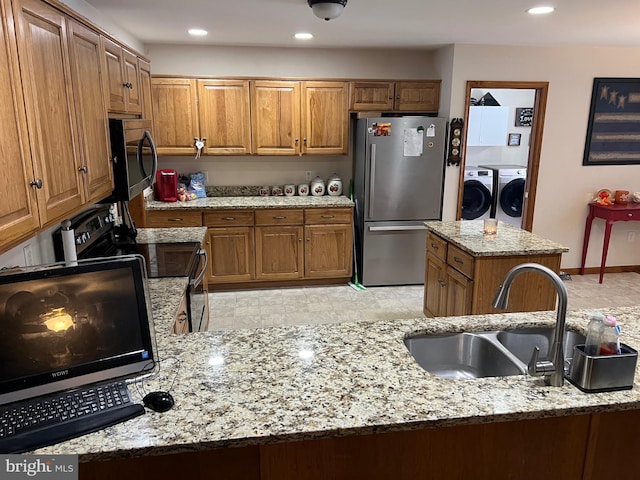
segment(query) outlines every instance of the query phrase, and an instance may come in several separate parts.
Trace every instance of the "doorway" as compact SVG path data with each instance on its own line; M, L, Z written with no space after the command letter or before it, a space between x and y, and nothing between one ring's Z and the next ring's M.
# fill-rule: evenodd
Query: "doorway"
M457 219L462 219L462 207L464 184L464 174L467 158L468 147L467 136L469 131L470 107L476 102L472 100L472 91L477 90L489 91L510 90L530 90L534 91L534 97L530 125L529 148L527 158L527 171L522 206L521 229L531 231L532 227L538 179L541 147L548 88L548 82L521 82L499 81L468 81L466 88L464 123L465 127L465 140L462 146L462 158L459 183L457 209ZM504 139L504 146L512 145L512 140L510 136ZM520 139L516 135L513 139Z

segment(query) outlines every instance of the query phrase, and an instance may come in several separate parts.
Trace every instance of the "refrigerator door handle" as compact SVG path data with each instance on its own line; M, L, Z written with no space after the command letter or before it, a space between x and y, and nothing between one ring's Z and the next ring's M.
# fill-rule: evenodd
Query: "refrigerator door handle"
M380 227L370 226L368 231L398 231L419 230L423 230L427 228L425 226L417 225L411 225L407 226L378 226Z
M370 166L369 189L369 217L372 218L374 217L374 197L375 173L376 151L376 145L371 143L370 156Z

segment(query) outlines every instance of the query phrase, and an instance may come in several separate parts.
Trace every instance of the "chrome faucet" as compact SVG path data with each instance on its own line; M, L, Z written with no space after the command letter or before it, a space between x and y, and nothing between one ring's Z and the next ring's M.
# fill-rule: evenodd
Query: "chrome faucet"
M493 303L494 308L505 309L507 308L510 287L513 281L522 272L538 272L548 277L552 282L558 294L557 317L549 356L550 360L538 361L540 349L536 346L533 351L531 359L528 365L528 373L533 376L544 376L545 384L553 386L562 386L564 381L564 354L563 349L568 293L563 282L557 274L547 267L536 263L524 263L514 267L507 273L503 282L500 286Z

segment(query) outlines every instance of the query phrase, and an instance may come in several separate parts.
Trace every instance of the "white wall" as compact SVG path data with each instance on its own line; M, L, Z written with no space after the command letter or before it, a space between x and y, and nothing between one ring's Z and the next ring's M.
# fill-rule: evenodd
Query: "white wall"
M592 87L594 77L640 77L640 48L554 47L525 47L456 45L450 116L463 117L467 80L549 81L549 85L533 231L541 236L554 240L568 247L570 251L563 255L562 268L574 268L580 266L584 224L588 210L587 203L600 188L640 191L640 165L604 166L582 166ZM613 228L607 266L640 265L640 222L619 222ZM599 267L603 234L603 220L594 220L586 266ZM457 195L457 185L444 192L447 197ZM626 241L628 231L636 232L634 243Z
M132 34L118 26L107 16L83 0L59 0L61 3L65 4L76 12L90 21L111 35L138 52L143 54L145 53L144 44Z

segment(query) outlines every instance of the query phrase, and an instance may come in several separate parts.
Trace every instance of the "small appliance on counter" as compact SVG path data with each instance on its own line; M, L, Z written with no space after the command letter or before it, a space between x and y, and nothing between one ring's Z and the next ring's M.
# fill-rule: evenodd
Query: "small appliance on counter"
M157 201L170 202L176 202L178 199L178 173L172 169L159 169L156 173L155 193Z

